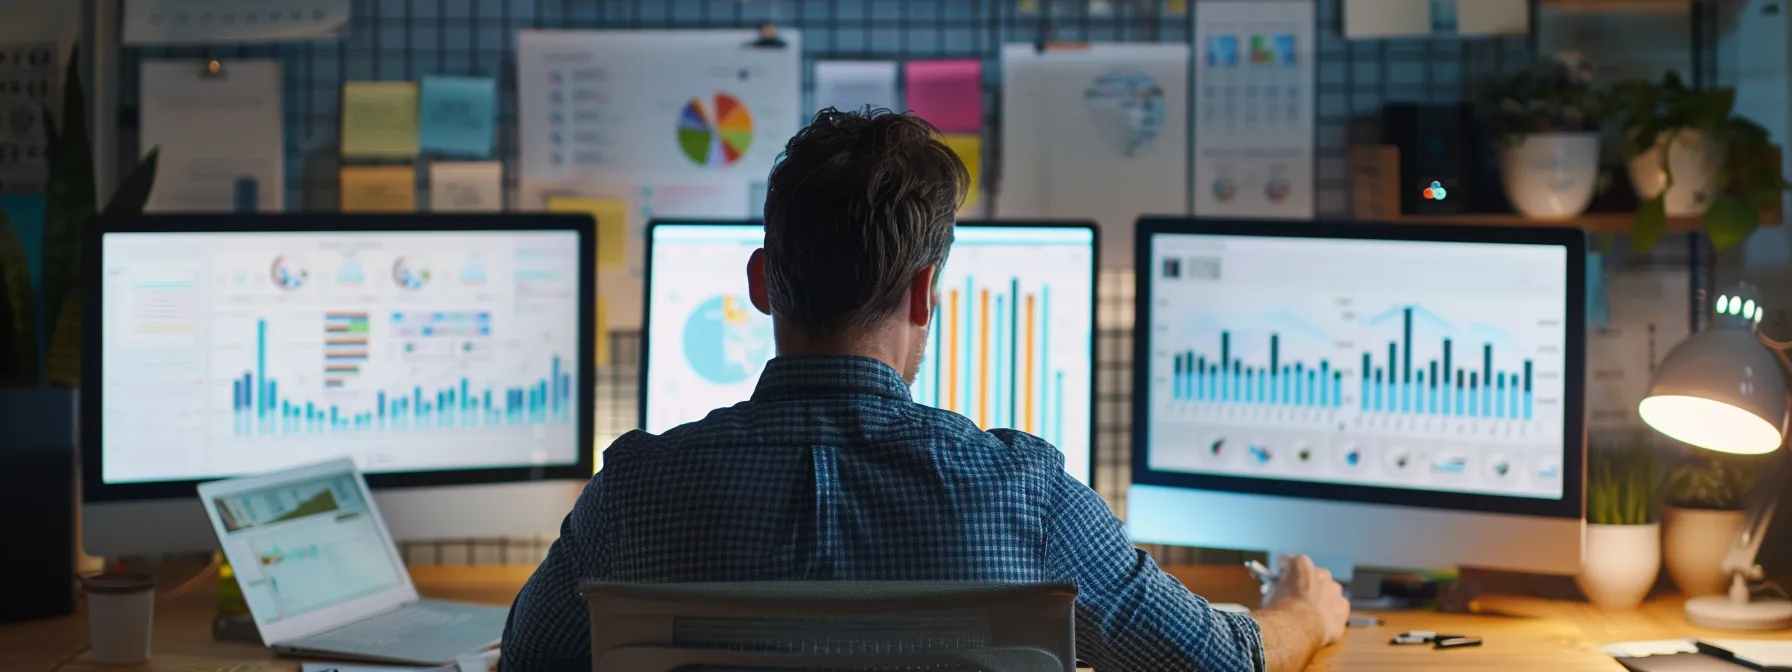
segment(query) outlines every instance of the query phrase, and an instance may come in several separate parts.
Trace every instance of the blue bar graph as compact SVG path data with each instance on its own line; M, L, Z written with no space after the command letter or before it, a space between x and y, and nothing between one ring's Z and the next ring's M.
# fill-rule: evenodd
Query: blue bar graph
M962 286L942 288L942 297L934 312L924 364L914 382L913 397L917 402L962 414L984 428L1007 427L1033 433L1049 441L1061 441L1059 411L1063 405L1060 380L1065 372L1054 364L1052 346L1052 287L1042 284L1036 292L1024 292L1018 276L980 285L977 277L967 276Z
M1362 352L1362 410L1367 412L1512 420L1532 419L1533 400L1532 387L1533 361L1522 360L1522 372L1496 370L1494 366L1495 353L1493 343L1481 343L1479 370L1462 367L1463 359L1455 356L1453 339L1443 337L1438 358L1423 363L1415 370L1412 333L1414 306L1398 308L1402 322L1400 340L1388 342L1386 359L1377 364L1374 351Z
M1324 358L1315 363L1282 361L1280 334L1269 334L1267 362L1249 365L1233 353L1231 333L1223 330L1219 335L1218 353L1189 350L1173 354L1171 388L1173 400L1186 402L1317 408L1337 408L1343 405L1343 374Z
M370 406L348 407L331 401L280 398L278 381L267 376L267 322L257 321L255 369L232 381L232 409L236 416L235 431L241 435L271 436L456 427L489 427L573 423L575 413L572 375L555 354L547 364L548 376L520 386L502 388L503 405L495 405L492 387L475 388L473 381L464 377L428 392L420 385L411 385L409 390L374 390Z

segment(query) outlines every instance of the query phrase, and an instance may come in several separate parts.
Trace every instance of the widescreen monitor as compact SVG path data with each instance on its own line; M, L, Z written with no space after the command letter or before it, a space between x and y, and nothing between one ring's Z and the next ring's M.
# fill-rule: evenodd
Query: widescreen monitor
M963 414L984 428L1013 428L1045 438L1064 452L1069 473L1085 484L1091 481L1094 429L1094 310L1096 271L1096 235L1092 223L959 222L950 255L939 276L940 304L935 314L924 359L910 392L914 401ZM775 354L770 317L758 312L747 298L746 266L751 253L763 245L764 226L756 222L653 222L648 231L648 271L640 419L645 430L659 433L748 399L766 362Z
M1579 562L1582 508L1585 239L1579 230L1145 218L1137 235L1133 482L1128 523L1136 541L1252 550L1308 552L1381 567L1479 566L1572 574Z
M350 456L382 493L382 506L401 539L553 531L591 468L591 455L592 219L578 216L215 216L161 215L100 220L88 239L86 320L91 330L81 392L88 550L121 553L185 548L170 522L207 532L193 491L197 482L260 473L327 459ZM160 499L178 511L170 517L144 507Z

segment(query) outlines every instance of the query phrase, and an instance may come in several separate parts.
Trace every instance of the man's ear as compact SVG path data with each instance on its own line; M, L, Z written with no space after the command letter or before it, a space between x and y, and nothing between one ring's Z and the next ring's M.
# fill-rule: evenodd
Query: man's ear
M756 309L767 315L771 314L765 270L765 251L757 248L750 257L746 269L750 300Z
M937 266L928 266L916 273L908 290L908 319L912 326L927 327L937 300L934 282Z

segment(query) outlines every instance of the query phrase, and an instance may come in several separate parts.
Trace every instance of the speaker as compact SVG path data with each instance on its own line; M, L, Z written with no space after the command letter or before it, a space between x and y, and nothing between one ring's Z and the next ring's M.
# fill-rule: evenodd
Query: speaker
M1497 172L1489 176L1485 170L1483 133L1474 118L1472 105L1464 104L1437 105L1427 104L1395 103L1384 106L1382 113L1383 143L1398 147L1400 172L1399 183L1401 211L1405 215L1440 215L1482 211L1488 197L1497 194L1499 188Z
M74 611L76 600L76 485L78 458L76 450L76 391L66 389L0 389L0 424L6 435L0 442L0 544L6 551L0 554L0 623L68 615Z

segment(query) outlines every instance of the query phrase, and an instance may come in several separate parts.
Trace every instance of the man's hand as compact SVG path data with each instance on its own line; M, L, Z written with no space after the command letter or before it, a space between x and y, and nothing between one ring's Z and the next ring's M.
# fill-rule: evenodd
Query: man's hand
M1311 610L1318 618L1324 645L1334 644L1343 638L1350 612L1350 606L1343 593L1342 587L1333 577L1329 570L1316 566L1310 558L1304 555L1280 557L1277 563L1279 576L1266 597L1264 605L1267 610L1286 609L1301 611Z

